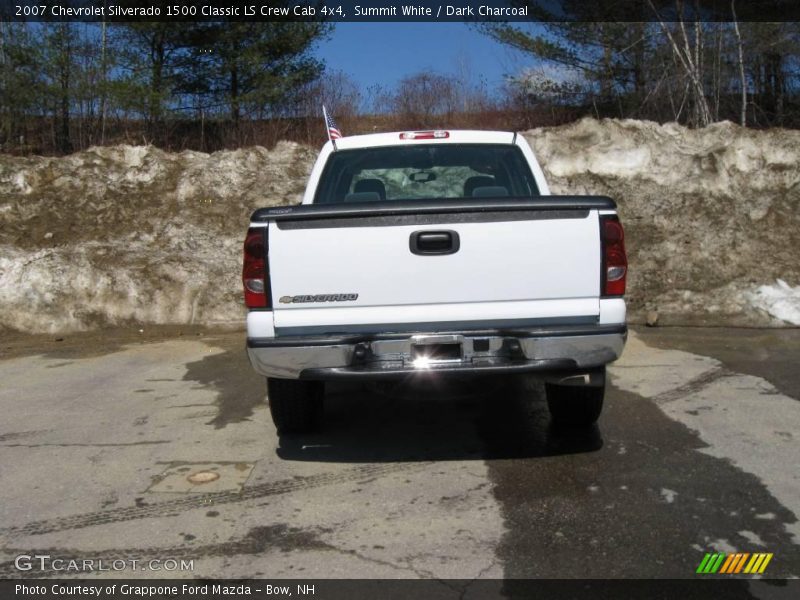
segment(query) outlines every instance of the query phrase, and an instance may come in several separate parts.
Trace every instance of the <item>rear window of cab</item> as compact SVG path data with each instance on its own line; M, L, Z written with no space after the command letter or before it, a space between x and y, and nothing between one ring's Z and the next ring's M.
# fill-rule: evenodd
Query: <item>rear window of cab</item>
M418 144L410 145L379 147L335 151L330 156L321 176L314 200L315 204L403 200L521 197L535 197L540 195L530 168L520 148L509 144Z

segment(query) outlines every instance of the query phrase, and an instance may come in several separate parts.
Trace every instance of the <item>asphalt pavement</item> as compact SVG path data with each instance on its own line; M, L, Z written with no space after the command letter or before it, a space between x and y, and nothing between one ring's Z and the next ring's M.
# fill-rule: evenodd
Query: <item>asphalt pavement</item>
M559 577L691 578L706 552L766 552L774 554L763 577L800 577L800 443L800 330L635 329L622 358L611 369L605 409L598 426L587 432L562 432L551 427L540 383L526 379L424 385L338 386L327 392L325 430L315 435L278 438L270 421L263 380L251 371L244 350L244 333L172 327L116 330L60 336L5 335L0 347L0 577L87 576L87 572L15 567L17 556L41 554L66 561L125 561L125 569L89 573L98 577L436 578L447 579Z

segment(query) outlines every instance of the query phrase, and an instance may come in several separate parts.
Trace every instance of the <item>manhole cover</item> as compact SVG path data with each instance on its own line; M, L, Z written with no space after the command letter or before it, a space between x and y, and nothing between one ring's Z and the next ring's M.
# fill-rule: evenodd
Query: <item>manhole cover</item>
M146 491L152 493L176 493L205 494L226 491L241 491L248 479L254 467L254 463L239 462L205 462L190 463L183 462L171 464L163 471L154 477L150 486Z
M220 477L219 473L211 471L199 471L188 476L187 479L190 482L194 484L202 484L209 483L215 481Z

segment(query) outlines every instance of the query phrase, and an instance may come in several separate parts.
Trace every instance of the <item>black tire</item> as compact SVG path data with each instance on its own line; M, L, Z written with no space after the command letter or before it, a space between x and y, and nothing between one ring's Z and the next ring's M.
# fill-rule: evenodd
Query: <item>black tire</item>
M317 430L321 423L323 408L324 382L292 380L288 379L267 378L267 385L270 413L279 435L290 434L308 433Z
M604 398L605 386L573 386L552 384L548 383L545 387L548 407L554 425L558 427L568 427L572 428L589 427L597 421L602 411Z

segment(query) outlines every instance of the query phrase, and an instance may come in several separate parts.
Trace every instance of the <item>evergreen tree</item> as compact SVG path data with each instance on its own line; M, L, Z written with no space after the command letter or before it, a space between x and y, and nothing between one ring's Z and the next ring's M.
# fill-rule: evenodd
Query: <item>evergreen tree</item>
M0 145L4 148L21 144L27 145L31 143L26 138L28 122L34 115L43 113L42 101L45 96L44 90L45 84L43 69L44 59L42 46L27 24L0 21Z
M311 55L313 44L331 31L329 26L319 23L212 22L195 24L186 34L185 41L192 50L191 56L180 76L180 92L201 96L208 107L218 111L223 107L229 119L237 126L244 114L261 118L294 114L293 107L298 91L320 76L324 66Z

